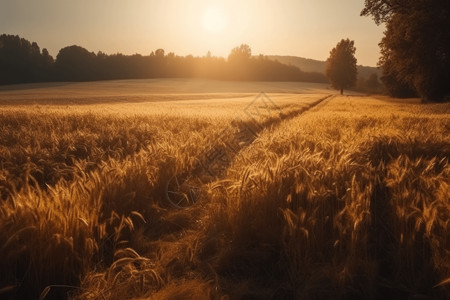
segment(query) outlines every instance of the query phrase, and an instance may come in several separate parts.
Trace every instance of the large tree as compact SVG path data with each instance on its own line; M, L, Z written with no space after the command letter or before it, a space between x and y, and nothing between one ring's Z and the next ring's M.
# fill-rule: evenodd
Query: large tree
M97 73L100 71L95 68L96 57L95 53L89 51L77 45L73 45L61 49L58 54L56 58L55 65L57 74L59 80L80 81L90 80L94 80L98 78Z
M337 45L337 46L330 51L330 56L327 60L326 75L333 87L339 90L342 95L344 90L345 89L350 88L356 83L357 73L357 67L356 65L357 61L354 55L356 50L354 45L354 41L347 39L342 39Z
M416 94L420 96L424 102L440 102L450 99L450 1L426 0L365 0L365 7L360 15L371 15L377 24L386 23L385 35L380 43L381 53L379 64L383 71L382 79L392 96L407 97Z
M0 37L0 84L22 83L29 82L36 82L48 80L50 74L50 70L53 60L53 59L45 48L41 53L39 46L35 42L31 42L16 35L1 34Z
M252 59L251 48L247 44L243 44L238 47L233 48L230 53L228 57L228 70L227 70L229 78L235 80L248 80L253 77L252 71L253 69L252 65L254 65L254 60Z
M238 47L236 47L232 49L228 57L228 61L232 63L236 62L237 63L247 62L251 57L251 47L246 44L242 44Z

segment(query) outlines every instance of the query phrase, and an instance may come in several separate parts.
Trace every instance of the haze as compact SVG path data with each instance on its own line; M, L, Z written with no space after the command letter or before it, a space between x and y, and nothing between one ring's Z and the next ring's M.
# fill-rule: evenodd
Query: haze
M379 56L378 44L382 37L384 26L377 27L370 18L358 16L364 4L364 0L348 0L344 1L326 0L319 1L307 0L300 1L290 0L242 1L238 0L222 1L193 0L187 1L171 0L127 1L109 0L89 1L85 0L73 1L47 0L36 1L28 0L0 0L0 27L3 33L16 34L31 41L36 41L42 48L46 47L54 58L62 47L76 44L94 52L102 51L110 54L120 52L126 54L139 53L145 55L158 48L181 55L203 56L209 51L216 56L227 56L232 48L243 43L250 44L253 54L278 55L292 55L321 60L325 60L329 56L329 52L341 38L349 38L355 41L358 64L375 66Z

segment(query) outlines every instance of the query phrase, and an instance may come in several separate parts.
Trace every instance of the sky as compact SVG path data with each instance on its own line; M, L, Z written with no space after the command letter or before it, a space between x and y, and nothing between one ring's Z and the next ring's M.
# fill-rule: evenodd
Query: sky
M349 38L355 42L358 65L376 66L379 56L379 43L383 35L384 27L378 26L368 17L359 17L365 0L184 0L0 0L0 33L18 35L45 48L55 57L61 48L72 45L78 45L96 53L100 51L110 54L118 53L147 55L159 48L181 55L205 56L209 50L213 56L227 57L231 49L244 43L251 47L253 55L289 55L321 60L327 60L330 51L343 38Z

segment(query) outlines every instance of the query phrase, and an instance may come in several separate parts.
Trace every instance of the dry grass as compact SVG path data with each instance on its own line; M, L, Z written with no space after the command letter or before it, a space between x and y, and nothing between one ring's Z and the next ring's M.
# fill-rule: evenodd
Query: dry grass
M83 94L83 88L72 99L62 88L58 97L66 102L55 104L46 97L59 87L42 89L32 106L27 102L35 90L28 90L22 98L19 90L0 92L0 194L0 296L9 299L51 298L102 299L148 298L155 299L319 299L431 297L445 299L449 292L450 264L450 174L449 105L422 105L356 96L328 98L313 107L325 96L314 86L311 94L294 94L290 85L272 86L270 96L279 109L256 106L265 113L258 115L257 125L243 111L254 98L250 92L254 87L235 87L231 94L220 91L233 83L213 83L218 92L199 81L188 87L168 81L151 87L124 82L124 89L100 82L97 87L109 90L108 100L88 104L89 96L96 100L95 84ZM167 183L175 175L196 187L197 202L184 209L175 208L166 198ZM208 173L202 165L210 150L224 150L227 156L220 172ZM257 134L243 142L238 137L245 128L253 128ZM227 145L238 140L238 152L230 151ZM133 101L132 91L138 91L141 101ZM172 97L170 102L154 102L157 98Z

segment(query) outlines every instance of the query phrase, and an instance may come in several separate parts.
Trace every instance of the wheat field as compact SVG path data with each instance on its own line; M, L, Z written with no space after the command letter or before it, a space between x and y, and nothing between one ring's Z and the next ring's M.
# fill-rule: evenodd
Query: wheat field
M355 94L339 96L325 85L293 83L246 83L199 80L165 79L63 84L25 85L0 88L0 299L377 299L384 297L399 299L448 299L450 290L450 104L420 104L415 99L400 101L386 97Z

